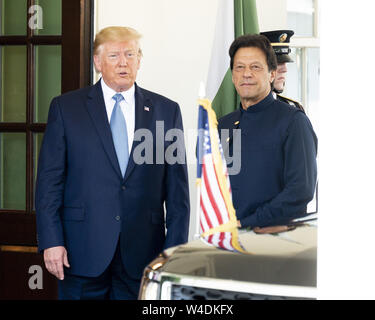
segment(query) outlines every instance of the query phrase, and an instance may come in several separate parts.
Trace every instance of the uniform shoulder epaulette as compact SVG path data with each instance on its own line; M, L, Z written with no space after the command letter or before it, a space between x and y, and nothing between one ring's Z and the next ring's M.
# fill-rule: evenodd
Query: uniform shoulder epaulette
M283 96L279 94L278 95L278 96L286 100L290 101L294 103L298 104L300 103L296 101L287 97Z
M282 99L286 100L292 103L297 107L303 111L305 111L302 105L298 102L294 100L287 97L283 96L279 94L277 95Z

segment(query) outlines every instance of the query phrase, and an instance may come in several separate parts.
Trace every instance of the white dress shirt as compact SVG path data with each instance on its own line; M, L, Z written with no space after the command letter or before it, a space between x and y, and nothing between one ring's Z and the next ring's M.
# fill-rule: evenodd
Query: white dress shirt
M134 138L135 122L135 88L134 84L129 90L122 92L118 93L122 94L125 100L120 101L120 107L125 119L126 123L128 139L129 154L130 154ZM109 124L111 118L112 112L116 101L112 98L117 92L107 86L105 82L102 77L101 81L101 85L107 114Z

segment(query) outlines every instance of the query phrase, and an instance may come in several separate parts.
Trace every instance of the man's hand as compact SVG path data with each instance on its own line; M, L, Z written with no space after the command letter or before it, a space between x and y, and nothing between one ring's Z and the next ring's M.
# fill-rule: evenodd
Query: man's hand
M63 266L70 268L68 267L70 267L67 256L67 252L64 246L58 246L56 247L52 247L44 250L44 260L46 267L49 272L55 276L60 280L64 280L64 275Z
M258 234L271 234L284 232L295 229L295 227L293 226L273 226L269 227L262 227L264 228L256 227L253 230L253 231Z

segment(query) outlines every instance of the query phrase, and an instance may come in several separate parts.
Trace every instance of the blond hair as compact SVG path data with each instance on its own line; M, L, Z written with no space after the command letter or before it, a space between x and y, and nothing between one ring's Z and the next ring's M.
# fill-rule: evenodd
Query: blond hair
M107 42L111 42L126 41L134 40L138 41L142 36L139 32L134 29L129 27L111 26L112 27L107 27L101 30L96 35L93 48L94 55L98 55L100 50L101 45ZM138 54L143 55L140 48Z

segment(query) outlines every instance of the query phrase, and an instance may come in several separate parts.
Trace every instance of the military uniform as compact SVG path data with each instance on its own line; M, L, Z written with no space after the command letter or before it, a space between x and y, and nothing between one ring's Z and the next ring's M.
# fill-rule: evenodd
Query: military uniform
M276 55L277 61L278 63L293 62L294 62L289 55L291 51L290 46L289 48L290 38L294 35L294 31L290 30L274 30L276 31L261 32L260 34L268 38L273 48Z
M259 34L263 35L269 39L276 55L277 60L278 64L293 62L293 61L289 55L291 51L290 46L289 48L290 39L293 35L295 31L289 30L276 30L274 31L262 32ZM280 101L284 102L293 106L305 112L301 104L296 101L286 97L280 95L281 91L274 89L274 98Z

